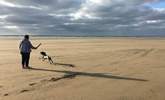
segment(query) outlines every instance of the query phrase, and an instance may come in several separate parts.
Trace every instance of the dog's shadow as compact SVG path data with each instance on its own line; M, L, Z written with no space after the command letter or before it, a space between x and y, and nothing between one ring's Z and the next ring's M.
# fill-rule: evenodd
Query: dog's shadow
M41 52L40 53L42 57L38 59L42 59L42 61L48 60L49 63L53 65L60 65L70 67L74 67L76 66L72 64L68 64L62 63L54 62L52 58L56 57L55 56L51 56L47 55L47 53L43 51Z
M49 62L49 64L57 66L55 65L58 65L66 67L77 67L73 64L63 63L55 62L52 60L47 62ZM43 60L41 61L46 61L44 60ZM39 59L41 59L40 57Z

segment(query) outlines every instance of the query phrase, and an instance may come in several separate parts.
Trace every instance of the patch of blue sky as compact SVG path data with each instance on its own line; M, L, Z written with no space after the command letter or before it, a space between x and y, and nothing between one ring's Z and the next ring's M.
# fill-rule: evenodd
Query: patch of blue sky
M151 4L147 4L147 6L154 8L165 8L165 1L162 0L162 1L150 3Z

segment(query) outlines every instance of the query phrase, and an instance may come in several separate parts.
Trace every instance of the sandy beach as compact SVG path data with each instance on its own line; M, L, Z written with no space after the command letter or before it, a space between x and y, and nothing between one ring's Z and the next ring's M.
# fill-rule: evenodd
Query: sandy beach
M30 61L30 65L33 69L21 69L21 58L18 47L20 40L11 38L5 39L5 38L0 40L0 100L165 100L165 38L73 38L43 39L45 38L37 39L33 39L32 42L35 46L36 45L41 42L42 46L38 49L32 51ZM47 60L43 61L39 58L41 57L40 52L45 50L49 56L50 55L55 63L50 65Z

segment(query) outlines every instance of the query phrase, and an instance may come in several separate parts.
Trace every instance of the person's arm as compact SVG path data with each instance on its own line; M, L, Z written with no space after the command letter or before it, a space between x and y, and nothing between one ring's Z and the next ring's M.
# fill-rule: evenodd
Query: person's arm
M39 45L35 47L32 45L32 49L38 49L38 47L42 44L40 43Z

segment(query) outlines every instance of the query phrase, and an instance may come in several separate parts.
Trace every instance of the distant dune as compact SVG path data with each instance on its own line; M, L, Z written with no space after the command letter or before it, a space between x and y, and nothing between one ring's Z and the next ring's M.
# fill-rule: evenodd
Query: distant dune
M18 47L20 40L18 39L9 39L5 38L0 40L0 100L165 100L165 84L165 39L163 38L95 38L66 38L50 39L46 38L34 39L32 41L34 45L36 45L41 42L42 46L37 50L33 50L31 54L31 58L30 63L32 69L22 69L20 63L21 58L19 52ZM55 63L50 65L47 60L43 62L40 58L40 51L46 51L48 55L50 55Z

